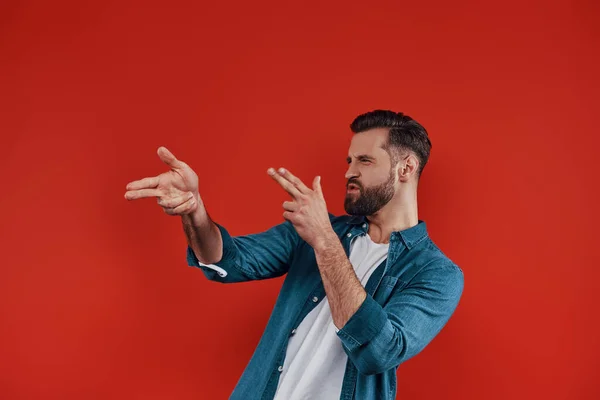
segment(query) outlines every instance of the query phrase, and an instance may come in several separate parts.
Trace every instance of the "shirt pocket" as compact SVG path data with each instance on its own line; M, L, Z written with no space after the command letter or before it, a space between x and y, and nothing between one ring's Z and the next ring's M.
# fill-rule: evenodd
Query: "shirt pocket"
M395 288L403 285L403 282L399 278L391 276L384 276L381 281L378 287L373 296L374 300L378 302L382 307L388 301L391 295Z

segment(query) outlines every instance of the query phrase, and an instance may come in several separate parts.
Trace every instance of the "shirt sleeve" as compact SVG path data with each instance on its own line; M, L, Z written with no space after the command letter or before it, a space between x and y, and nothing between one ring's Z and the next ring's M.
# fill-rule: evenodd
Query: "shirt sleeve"
M222 225L216 224L219 229L223 243L223 254L221 260L212 264L204 264L200 262L190 246L187 247L187 262L189 266L200 268L208 279L224 283L230 283L273 278L287 273L299 240L299 236L290 222L285 221L263 232L252 234L232 237Z
M397 366L420 352L440 331L450 318L457 306L464 287L463 273L458 266L441 261L425 268L404 288L393 294L387 304L383 307L368 294L365 300L356 312L337 333L345 351L360 373L367 375L377 374Z

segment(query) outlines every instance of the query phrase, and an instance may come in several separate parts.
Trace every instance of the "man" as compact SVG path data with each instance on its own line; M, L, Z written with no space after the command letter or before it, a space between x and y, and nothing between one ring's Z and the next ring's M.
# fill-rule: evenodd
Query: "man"
M187 260L190 266L199 267L209 280L228 283L271 278L287 274L267 326L253 356L231 395L231 399L276 399L280 400L313 399L394 399L396 392L396 370L399 365L421 351L445 325L457 306L463 290L463 273L429 238L425 223L417 217L417 187L420 175L429 157L431 144L425 129L411 117L390 111L378 110L358 116L350 126L354 133L348 153L347 188L344 207L349 215L337 216L328 213L319 177L314 178L311 189L287 170L270 168L267 172L292 198L283 204L285 222L261 233L232 237L225 228L210 219L198 190L198 178L190 167L177 159L164 147L158 148L158 156L172 169L160 175L127 184L127 200L154 196L167 214L181 216L188 243Z

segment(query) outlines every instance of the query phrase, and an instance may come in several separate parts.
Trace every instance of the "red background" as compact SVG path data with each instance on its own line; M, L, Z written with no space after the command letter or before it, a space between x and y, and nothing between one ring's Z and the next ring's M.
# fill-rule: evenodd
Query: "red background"
M130 203L123 199L126 182L165 171L155 152L163 144L198 171L203 197L213 218L235 234L258 232L282 221L281 203L288 197L266 174L267 167L285 166L309 183L319 173L331 213L343 213L345 159L351 135L347 126L356 115L375 108L399 109L418 119L429 131L434 147L419 190L420 217L427 221L432 238L465 272L465 290L459 308L443 331L422 353L399 368L399 399L600 399L599 371L598 252L597 137L599 17L597 1L564 2L388 2L375 5L322 2L149 2L5 1L0 4L1 255L0 284L0 399L227 399L257 344L283 279L223 286L206 280L201 272L185 265L185 241L179 220L165 215L152 199Z

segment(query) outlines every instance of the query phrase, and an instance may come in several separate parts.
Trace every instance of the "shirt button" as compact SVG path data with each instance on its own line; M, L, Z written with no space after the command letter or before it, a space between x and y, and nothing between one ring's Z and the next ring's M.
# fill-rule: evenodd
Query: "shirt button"
M352 233L348 233L347 236L347 237L351 237L352 235Z
M294 329L291 331L291 335L294 335L296 333L296 329Z
M318 296L317 298L316 296L312 298L312 301L316 303L317 301L318 303Z
M368 227L367 226L367 224L365 223L361 226L364 228Z
M279 372L282 372L284 368L282 367L284 366L279 366L278 369Z

